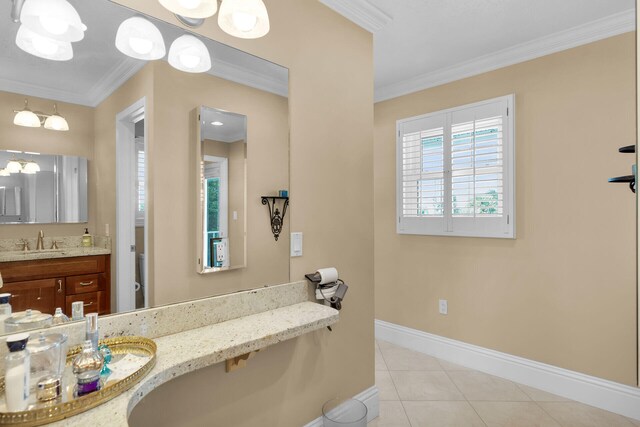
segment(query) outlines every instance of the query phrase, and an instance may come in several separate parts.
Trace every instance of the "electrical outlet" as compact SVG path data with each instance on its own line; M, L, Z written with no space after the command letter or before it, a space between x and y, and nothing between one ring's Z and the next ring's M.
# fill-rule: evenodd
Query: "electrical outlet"
M444 299L440 299L439 302L439 313L445 315L449 314L448 313L448 301Z

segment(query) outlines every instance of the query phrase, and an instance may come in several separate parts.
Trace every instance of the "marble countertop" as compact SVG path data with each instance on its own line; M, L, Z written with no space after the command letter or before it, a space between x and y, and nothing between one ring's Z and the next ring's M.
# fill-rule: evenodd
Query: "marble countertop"
M127 426L129 415L133 409L145 396L158 387L176 377L292 338L327 327L337 322L339 318L338 311L330 307L313 302L302 302L174 334L156 338L157 350L157 361L150 373L128 391L109 401L95 408L67 419L51 424L55 426Z

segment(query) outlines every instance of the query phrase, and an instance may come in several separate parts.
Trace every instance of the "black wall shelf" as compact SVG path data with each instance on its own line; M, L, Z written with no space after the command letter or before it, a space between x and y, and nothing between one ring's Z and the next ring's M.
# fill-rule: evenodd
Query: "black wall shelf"
M261 201L263 205L267 205L269 209L269 216L271 228L273 234L276 241L278 241L279 236L282 230L284 220L289 203L289 197L275 196L261 196ZM282 201L282 214L277 206L277 201Z
M609 183L628 183L631 190L634 194L636 191L636 165L633 165L632 169L634 174L632 175L627 175L610 178L608 180ZM633 145L626 146L620 147L618 151L621 153L636 153L636 147L637 146Z

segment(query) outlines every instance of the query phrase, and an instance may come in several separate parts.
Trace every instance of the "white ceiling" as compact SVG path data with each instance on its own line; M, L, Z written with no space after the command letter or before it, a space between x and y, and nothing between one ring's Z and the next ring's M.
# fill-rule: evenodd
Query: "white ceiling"
M230 143L242 140L246 140L246 116L240 114L228 112L207 107L204 107L201 111L201 137L205 139ZM211 123L217 121L224 124L221 126L215 126Z
M147 63L127 57L115 48L115 37L119 24L129 17L140 14L106 0L68 0L76 9L88 28L82 41L73 43L74 55L73 60L60 62L45 60L25 53L16 46L15 39L19 25L10 20L11 1L0 1L0 90L90 106L96 106ZM288 93L288 69L217 42L200 37L206 44L212 57L212 68L210 74L284 96ZM186 32L182 28L157 20L151 19L162 32L167 50L174 39ZM215 19L210 19L203 25L217 25Z
M633 30L635 26L635 0L391 0L319 0L374 34L375 88L377 101L391 98L512 64Z

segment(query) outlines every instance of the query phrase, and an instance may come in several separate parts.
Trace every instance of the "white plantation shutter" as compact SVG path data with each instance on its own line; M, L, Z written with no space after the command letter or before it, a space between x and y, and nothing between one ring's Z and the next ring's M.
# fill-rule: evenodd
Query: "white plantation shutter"
M514 200L513 95L491 100L399 121L397 149L398 183L398 233L421 234L514 238Z
M144 224L145 201L145 160L144 141L136 141L135 145L136 171L136 223L142 225Z

